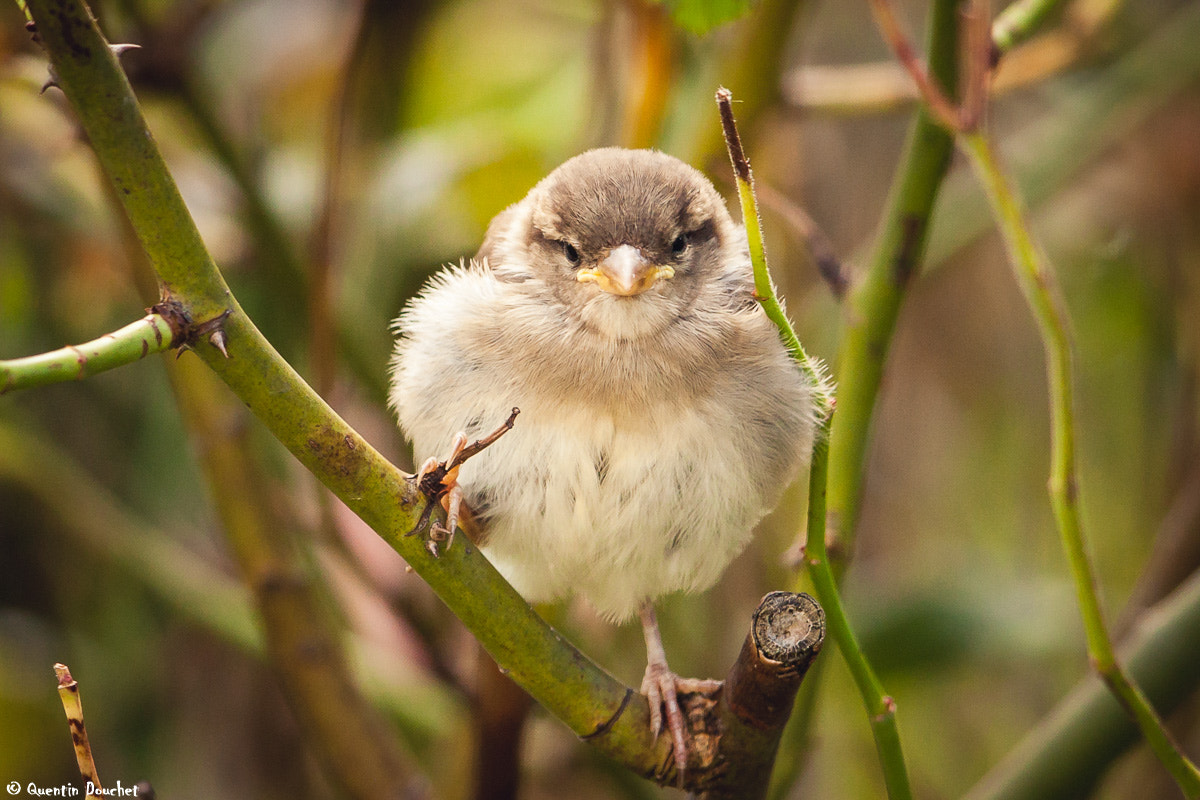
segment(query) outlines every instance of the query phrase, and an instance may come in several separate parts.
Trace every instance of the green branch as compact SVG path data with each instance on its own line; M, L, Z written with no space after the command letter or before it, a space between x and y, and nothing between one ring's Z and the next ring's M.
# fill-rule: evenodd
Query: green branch
M1007 172L1014 177L1027 204L1035 208L1060 192L1074 177L1119 143L1127 141L1153 117L1200 82L1200 3L1186 3L1165 17L1159 25L1101 69L1071 76L1071 91L1059 94L1045 116L1006 136L1001 148ZM969 171L950 177L940 198L938 214L939 223L929 242L928 267L944 263L992 229L993 221L985 197L979 192Z
M760 220L749 163L744 154L732 112L730 92L722 87L716 94L727 145L734 170L754 274L756 296L768 317L777 327L781 339L814 389L818 410L818 429L815 436L810 467L805 562L826 616L828 629L837 643L859 690L867 710L889 797L893 800L910 800L912 793L896 721L895 701L886 695L855 636L842 602L826 548L826 493L830 427L834 414L834 397L821 364L806 354L776 296L767 265Z
M1131 682L1116 656L1103 616L1091 562L1085 544L1080 517L1074 435L1073 368L1067 314L1059 294L1053 270L1027 230L1022 204L999 166L984 134L970 131L960 136L961 149L968 155L990 201L1019 284L1036 319L1046 355L1052 419L1050 495L1054 516L1075 584L1077 599L1085 628L1088 650L1094 667L1135 720L1152 750L1172 775L1188 798L1200 798L1200 771L1184 757L1141 690Z
M846 549L853 540L857 521L872 417L893 332L909 282L923 258L932 208L953 151L953 138L922 109L917 113L900 167L887 202L883 223L868 261L868 269L846 299L844 336L837 363L838 412L831 427L829 465L829 539ZM957 85L958 0L936 0L930 13L929 62L932 75L949 95Z
M810 470L809 503L804 560L818 597L825 609L828 629L836 642L861 696L866 709L890 800L907 800L912 794L896 718L897 707L893 698L886 693L853 631L841 600L837 581L826 543L826 498L829 426L827 422L819 430Z
M1027 40L1064 5L1065 0L1016 0L998 14L992 25L992 43L997 57Z
M242 310L208 254L148 129L127 81L81 0L29 0L28 5L59 80L164 288L196 319L212 318L229 308L232 312L225 326L230 358L203 344L195 350L295 457L369 525L419 573L515 681L578 734L641 774L649 775L669 759L670 739L651 735L646 702L629 700L637 695L567 643L542 621L475 548L463 544L435 559L424 548L420 537L408 536L425 501L406 476L388 462L311 390L264 338Z
M904 160L889 199L885 218L867 273L848 298L845 336L839 359L837 412L824 415L814 449L810 478L805 562L826 614L830 633L837 642L867 710L889 797L908 798L912 795L896 719L896 703L885 692L854 635L837 590L838 565L832 564L827 540L852 537L857 518L867 441L888 347L907 286L922 256L933 203L952 154L953 140L921 108L910 135ZM942 86L952 90L957 81L957 0L938 0L930 17L931 68ZM749 184L748 169L744 181L739 173L739 192L748 229L758 216L752 202L748 205L741 183ZM763 291L756 264L756 291ZM755 234L750 232L751 252L755 256ZM761 234L757 237L758 258L762 258Z
M1035 317L1046 356L1052 419L1050 493L1052 510L1075 585L1086 636L1088 652L1094 668L1140 728L1150 747L1189 798L1200 798L1200 773L1179 749L1141 689L1131 682L1117 658L1105 622L1080 517L1074 434L1074 385L1068 316L1049 263L1034 242L1025 224L1022 203L1000 168L985 134L978 129L984 109L989 69L986 62L994 43L981 34L969 35L964 52L969 78L961 107L946 109L946 96L936 81L929 81L901 30L897 28L886 0L876 0L877 19L885 38L915 81L927 107L958 141L983 186L1004 241L1017 281ZM969 33L988 23L988 19L978 16ZM972 9L976 15L982 15L985 3Z
M32 356L0 361L0 395L13 391L80 379L140 360L152 353L162 352L175 346L177 337L168 320L158 313L151 313L144 318L87 343Z
M1060 798L1090 796L1098 782L1119 756L1140 739L1137 725L1097 674L1091 674L1078 683L1034 729L964 797L968 800L1056 800ZM1200 573L1196 574L1166 599L1142 616L1120 650L1120 659L1157 708L1166 713L1184 703L1200 683L1196 664L1200 662Z

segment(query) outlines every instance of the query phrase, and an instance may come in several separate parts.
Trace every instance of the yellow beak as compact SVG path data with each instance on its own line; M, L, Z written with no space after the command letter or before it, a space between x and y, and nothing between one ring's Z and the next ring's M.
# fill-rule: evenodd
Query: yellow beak
M630 245L622 245L610 251L597 267L577 270L577 281L582 282L595 282L604 291L621 296L633 296L644 292L653 286L657 280L673 278L675 272L671 266L654 266L637 249Z

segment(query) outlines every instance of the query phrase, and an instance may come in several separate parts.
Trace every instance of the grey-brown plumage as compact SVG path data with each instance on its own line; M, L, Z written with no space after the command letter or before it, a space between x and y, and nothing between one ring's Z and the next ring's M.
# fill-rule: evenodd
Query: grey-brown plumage
M465 500L483 527L486 555L528 600L542 602L579 594L608 619L624 620L641 611L651 658L644 687L657 714L657 690L663 688L679 757L683 737L670 676L658 642L651 603L668 592L707 589L749 540L753 527L776 501L811 449L814 391L790 360L774 328L756 302L744 238L715 189L699 172L662 152L601 149L570 159L494 220L475 260L438 274L399 317L391 400L419 459L446 455L459 431L474 439L498 425L515 405L522 413L514 429L462 467L458 480Z

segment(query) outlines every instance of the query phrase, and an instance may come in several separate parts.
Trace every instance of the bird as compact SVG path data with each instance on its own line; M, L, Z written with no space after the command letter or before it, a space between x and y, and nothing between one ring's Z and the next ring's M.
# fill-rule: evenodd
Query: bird
M448 476L446 534L462 521L488 559L529 603L547 603L578 595L608 622L641 619L648 661L641 688L648 701L654 735L662 733L664 710L677 772L682 778L687 762L685 726L677 695L696 686L669 670L654 610L655 601L671 593L709 589L750 540L756 523L774 507L787 484L806 466L815 434L817 380L798 369L756 298L746 236L707 177L683 161L660 151L600 147L568 159L492 220L475 257L437 272L396 319L389 399L424 475ZM454 457L508 416L507 424L468 460Z

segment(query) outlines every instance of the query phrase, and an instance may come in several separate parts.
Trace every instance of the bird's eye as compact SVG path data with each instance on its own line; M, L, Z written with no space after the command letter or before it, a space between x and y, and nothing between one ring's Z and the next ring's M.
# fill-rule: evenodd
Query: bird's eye
M580 262L580 255L576 247L570 243L565 241L562 244L563 252L567 260L570 264L575 265Z
M681 234L675 238L671 245L672 253L677 256L682 254L687 247L688 243L688 238L686 234Z

